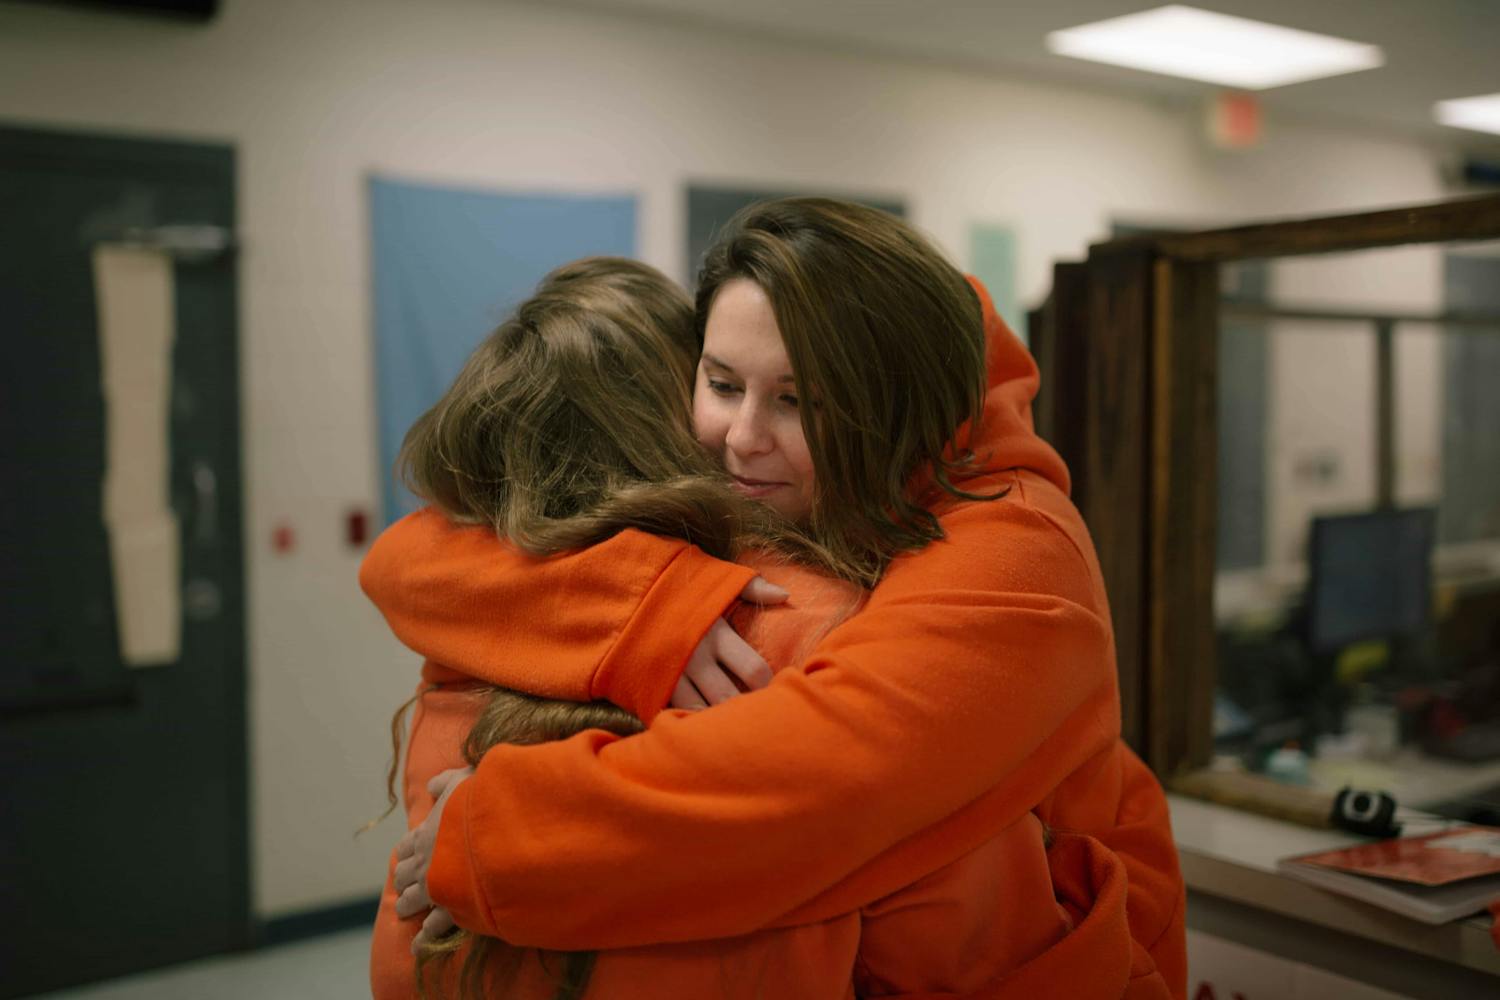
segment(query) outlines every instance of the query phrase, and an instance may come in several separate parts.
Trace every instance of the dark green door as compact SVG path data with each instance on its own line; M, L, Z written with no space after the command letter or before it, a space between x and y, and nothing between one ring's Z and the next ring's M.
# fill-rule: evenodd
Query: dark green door
M0 575L0 782L0 884L7 912L0 938L0 995L16 996L243 947L249 938L244 644L234 256L223 244L233 229L233 151L227 147L0 128ZM125 241L167 251L175 330L166 365L167 496L177 528L180 643L163 665L131 670L122 661L120 605L102 502L110 441L95 296L94 248ZM115 440L114 468L128 468L137 457Z

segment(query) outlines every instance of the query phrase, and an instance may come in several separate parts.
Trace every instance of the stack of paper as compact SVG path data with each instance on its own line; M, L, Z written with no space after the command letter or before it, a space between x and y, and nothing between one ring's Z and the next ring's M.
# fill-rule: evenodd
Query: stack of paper
M1277 869L1292 877L1397 912L1427 924L1440 924L1482 911L1500 896L1500 829L1464 825L1451 830L1419 836L1388 839L1358 846L1283 859Z

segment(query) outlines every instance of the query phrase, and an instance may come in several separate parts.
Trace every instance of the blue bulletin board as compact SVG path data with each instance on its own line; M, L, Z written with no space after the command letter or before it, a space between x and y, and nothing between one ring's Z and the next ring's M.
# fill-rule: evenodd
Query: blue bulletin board
M589 255L634 256L636 249L637 207L635 197L519 194L433 186L378 178L369 180L372 245L376 389L384 519L387 525L420 505L396 480L394 463L406 431L446 390L474 348L558 265Z

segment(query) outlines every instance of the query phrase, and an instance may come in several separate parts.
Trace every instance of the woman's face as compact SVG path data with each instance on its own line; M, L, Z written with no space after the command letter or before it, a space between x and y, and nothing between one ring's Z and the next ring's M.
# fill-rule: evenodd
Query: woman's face
M799 394L770 301L761 287L748 279L734 279L720 287L709 312L694 391L693 414L695 434L700 443L719 459L743 494L762 501L792 521L803 521L811 514L816 476L801 421Z

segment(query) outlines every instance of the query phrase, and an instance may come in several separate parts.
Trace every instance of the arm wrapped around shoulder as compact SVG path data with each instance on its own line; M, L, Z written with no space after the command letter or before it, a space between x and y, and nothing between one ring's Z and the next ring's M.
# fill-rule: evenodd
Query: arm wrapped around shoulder
M543 747L496 747L454 797L440 832L430 880L433 895L465 925L521 943L564 949L610 947L724 936L848 911L883 896L973 848L987 835L978 822L958 836L929 829L960 809L976 810L991 831L1018 819L1085 761L1118 738L1119 715L1108 613L1083 530L1029 500L1019 475L1006 500L965 504L942 516L947 539L895 560L863 611L828 635L803 668L783 671L770 686L690 717L667 713L641 735L623 739L594 732ZM1057 493L1063 518L1073 510Z

